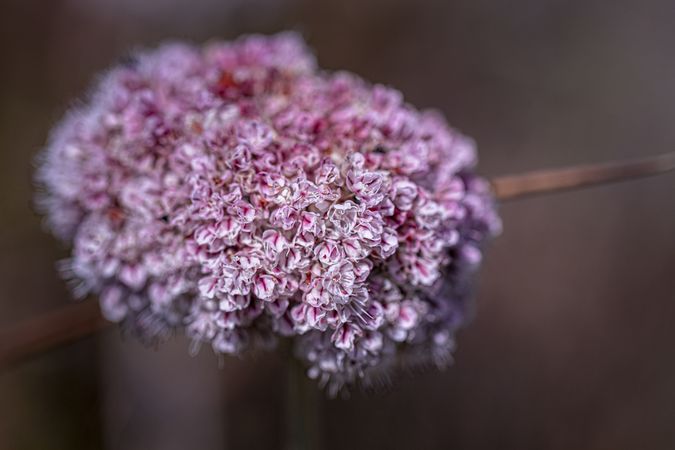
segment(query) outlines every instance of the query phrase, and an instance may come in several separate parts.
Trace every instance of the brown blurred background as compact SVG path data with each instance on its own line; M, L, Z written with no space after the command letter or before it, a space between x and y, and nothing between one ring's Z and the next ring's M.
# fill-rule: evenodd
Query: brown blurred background
M440 108L452 124L478 140L483 174L490 176L539 168L660 153L675 148L675 5L669 1L460 0L456 1L350 0L190 0L1 0L0 21L0 327L66 303L70 298L53 265L67 251L41 230L40 218L32 212L32 161L52 125L86 89L97 73L132 49L173 38L201 41L291 28L300 31L318 53L321 66L351 70L373 81L397 86L416 106ZM503 204L504 234L493 243L480 278L475 321L460 334L455 366L444 372L422 374L401 380L388 392L321 402L323 442L328 449L456 448L461 449L675 449L675 174L662 177ZM155 351L124 340L112 330L0 374L0 449L159 449L280 448L284 433L283 370L277 355L224 360L222 371L208 350L191 359L181 338Z

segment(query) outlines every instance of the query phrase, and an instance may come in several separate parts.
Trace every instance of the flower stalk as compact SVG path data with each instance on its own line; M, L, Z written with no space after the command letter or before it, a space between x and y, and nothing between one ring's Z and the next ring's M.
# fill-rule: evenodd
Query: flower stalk
M286 450L308 450L320 448L320 429L318 388L305 374L305 368L299 360L290 355L286 360L287 368L286 417Z

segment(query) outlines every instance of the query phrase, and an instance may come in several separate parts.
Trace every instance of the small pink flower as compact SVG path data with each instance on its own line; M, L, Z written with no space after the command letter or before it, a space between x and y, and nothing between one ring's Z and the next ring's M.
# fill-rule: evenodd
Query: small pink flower
M417 196L417 185L414 183L406 179L398 179L392 185L393 204L399 209L403 211L408 211L412 209L415 200Z
M336 242L332 241L324 241L314 248L314 254L321 263L326 266L330 266L339 263L342 259L344 254L342 249Z
M362 259L353 263L353 268L357 283L365 283L373 267L373 262L367 259Z
M146 281L147 277L147 272L145 268L142 264L136 263L130 263L132 264L127 264L122 267L119 274L120 281L130 288L134 290L138 290L142 288Z
M433 229L437 228L440 224L442 219L443 212L440 206L436 203L432 201L428 201L423 204L417 209L416 214L417 223L424 228L428 228Z
M262 253L254 251L249 252L241 252L234 256L234 260L241 269L248 272L254 272L261 268L263 264L262 261Z
M318 184L329 184L333 183L337 181L339 176L339 170L337 166L329 159L324 159L322 162L316 175L315 182Z
M287 298L278 298L265 304L266 310L274 317L278 318L285 314L289 306L289 302Z
M403 302L399 310L398 315L395 322L397 326L405 330L413 329L416 325L418 320L418 316L417 312L414 308L410 302Z
M301 213L300 218L300 230L304 232L308 232L316 235L320 233L320 216L316 213L306 211Z
M250 120L252 121L244 121L239 124L237 128L237 136L241 142L247 145L251 149L253 153L258 153L263 151L274 139L274 131L269 127L260 121Z
M364 336L363 341L363 347L367 350L372 353L376 353L380 351L383 347L384 339L381 333L373 332L369 332Z
M353 201L347 201L340 204L334 204L328 212L328 218L331 224L340 232L346 234L350 234L356 223L359 212L358 207Z
M358 221L354 230L355 235L365 244L372 247L381 244L381 237L384 230L382 219L371 214L364 214Z
M280 194L282 190L286 185L287 182L285 177L279 173L261 172L258 177L259 183L259 189L261 193L264 197L269 199L274 197Z
M231 217L226 217L220 221L213 224L214 229L213 233L217 238L226 240L228 242L233 242L238 235L241 229L241 224Z
M381 243L378 248L380 258L386 259L393 255L398 247L398 236L393 230L389 228L385 228L381 236Z
M333 334L332 339L336 347L344 350L349 351L353 349L354 345L356 339L362 335L362 330L355 325L347 323L337 328Z
M347 185L351 191L355 194L357 198L367 206L372 206L376 205L384 199L383 187L384 181L384 177L381 173L364 171L362 172L358 172L350 171L347 176Z
M438 271L437 266L433 261L419 258L413 258L411 262L410 271L411 282L416 285L431 286L439 278L440 274Z
M276 284L276 280L272 275L262 274L255 277L254 288L254 293L256 296L258 298L265 301L271 301L273 296L274 290Z
M302 250L298 248L294 247L290 247L281 254L281 258L279 263L279 267L285 272L290 273L294 272L296 269L306 267L309 265L309 258L304 257Z
M322 309L311 306L306 307L306 319L308 324L311 328L318 329L325 329L326 323L323 319L327 313Z
M276 230L267 230L263 232L262 239L264 246L264 250L267 256L272 259L276 258L281 252L287 248L288 242L283 234Z
M250 296L246 295L225 295L220 301L218 305L220 310L224 312L231 312L244 309L248 307L251 301Z
M316 281L312 283L310 288L305 294L303 299L306 303L315 307L320 307L325 306L330 304L331 300L331 295L320 280L316 280Z
M129 308L124 298L125 294L124 290L117 286L112 286L103 290L100 297L101 309L102 313L107 320L114 322L119 322L125 318L128 312Z
M240 223L246 224L251 222L255 220L256 214L255 208L251 204L247 202L242 200L237 200L231 208L232 211L235 215Z
M289 205L284 205L273 211L270 217L270 221L273 225L277 226L286 231L292 230L295 226L298 220L298 213L296 209Z
M338 264L333 265L328 268L323 279L323 284L327 291L334 296L334 301L341 302L346 301L353 290L356 277L353 268L353 264L350 262L345 260Z
M366 257L369 253L369 249L364 246L360 240L356 238L349 238L342 241L342 245L344 250L347 257L354 259L361 259Z
M251 152L249 146L245 144L239 144L231 150L227 152L227 155L225 159L225 163L227 167L235 171L243 171L248 170L251 166Z
M219 277L213 276L208 276L201 279L198 284L199 290L202 295L207 298L214 298L219 289L220 280Z

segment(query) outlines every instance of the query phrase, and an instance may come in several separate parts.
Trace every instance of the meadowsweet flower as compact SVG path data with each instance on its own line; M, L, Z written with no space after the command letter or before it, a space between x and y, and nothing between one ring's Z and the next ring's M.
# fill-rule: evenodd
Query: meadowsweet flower
M73 245L63 274L75 282L77 295L98 294L104 317L129 327L145 339L163 338L179 327L196 343L209 343L215 352L232 354L269 345L271 337L293 337L297 356L307 364L309 375L328 385L330 393L359 380L367 382L403 364L446 363L453 348L453 333L463 322L471 272L480 264L482 242L500 230L488 184L474 173L476 158L473 142L447 126L439 114L414 110L395 89L369 84L350 73L322 73L300 39L292 33L268 37L252 36L230 43L213 43L201 48L173 43L139 55L108 72L85 105L74 110L56 127L41 160L37 179L43 188L38 201L54 234Z

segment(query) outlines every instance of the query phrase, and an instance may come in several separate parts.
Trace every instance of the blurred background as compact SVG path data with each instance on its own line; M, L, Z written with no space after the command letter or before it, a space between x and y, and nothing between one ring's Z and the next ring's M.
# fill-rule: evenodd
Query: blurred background
M135 48L154 45L166 39L229 39L243 33L296 29L305 36L324 68L351 70L372 81L397 86L415 106L440 108L451 124L478 140L483 175L492 176L545 167L641 156L673 150L675 143L675 26L675 6L671 1L455 0L450 1L392 0L190 0L1 0L0 17L0 328L67 303L71 298L53 266L67 251L45 232L31 206L33 161L54 122L85 92L97 73ZM474 322L461 332L454 366L444 372L419 374L399 380L389 391L320 402L322 444L328 449L456 448L461 449L675 449L675 175L502 204L505 232L491 246L479 279ZM192 359L182 338L156 349L145 348L111 330L0 373L0 449L163 449L280 448L284 435L284 368L278 355L219 361L207 351Z

